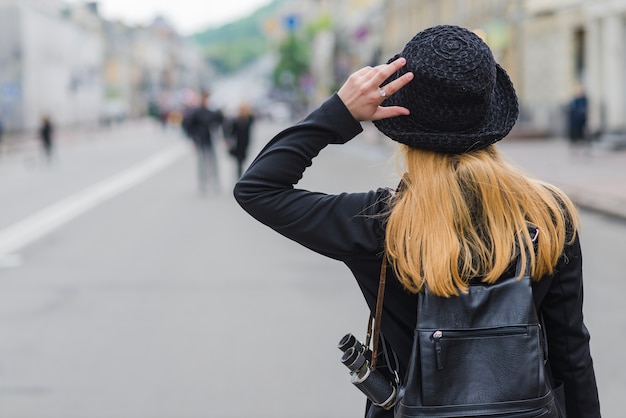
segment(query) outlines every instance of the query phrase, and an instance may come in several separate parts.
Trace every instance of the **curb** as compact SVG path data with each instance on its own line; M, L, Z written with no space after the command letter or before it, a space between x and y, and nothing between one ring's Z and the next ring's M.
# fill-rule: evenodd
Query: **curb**
M576 205L583 209L610 216L626 220L626 201L618 198L615 198L574 187L563 186L559 186L570 198Z

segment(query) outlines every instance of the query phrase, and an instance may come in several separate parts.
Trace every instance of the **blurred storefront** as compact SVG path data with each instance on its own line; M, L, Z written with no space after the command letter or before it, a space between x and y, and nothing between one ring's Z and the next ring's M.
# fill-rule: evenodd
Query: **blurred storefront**
M208 69L197 46L191 40L181 37L165 18L158 18L145 27L133 27L117 21L103 21L103 35L105 40L104 79L105 84L103 120L108 123L129 117L133 118L145 115L149 112L151 106L158 108L157 112L167 112L181 109L184 105L186 92L190 89L198 91L203 88L207 88Z

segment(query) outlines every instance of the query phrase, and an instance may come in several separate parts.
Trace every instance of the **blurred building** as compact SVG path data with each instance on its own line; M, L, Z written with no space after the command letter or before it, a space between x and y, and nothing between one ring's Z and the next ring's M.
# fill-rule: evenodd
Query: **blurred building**
M486 40L494 52L496 59L507 70L515 85L520 99L521 111L516 131L524 135L562 135L565 131L565 106L579 84L584 87L590 100L589 132L602 132L606 135L626 133L626 61L624 43L626 39L626 0L473 0L384 0L383 55L387 57L397 53L412 36L420 30L438 24L455 24L470 28Z
M543 105L543 112L547 115L564 115L557 110L570 99L576 84L580 83L586 90L590 106L589 131L598 135L608 145L616 141L623 142L626 135L626 50L624 46L626 39L626 0L596 0L592 1L576 0L527 0L525 15L524 35L526 39L525 57L526 61L525 99L529 106ZM550 126L549 118L545 123Z
M208 70L200 51L190 39L183 38L164 18L157 18L149 25L132 27L120 22L105 21L99 14L97 2L81 2L68 4L61 0L0 0L0 116L6 129L10 131L32 130L38 125L42 115L47 113L58 126L77 125L90 125L146 115L151 104L158 104L165 109L181 107L188 89L200 89L206 86Z
M104 100L104 120L109 122L129 117L136 117L146 115L150 107L156 105L162 111L178 109L183 105L185 90L190 89L199 90L207 87L208 69L199 50L191 40L181 37L165 18L159 17L145 27L132 27L120 22L103 21L103 30L105 45L104 79L105 83Z
M74 14L59 0L0 0L0 93L0 111L7 130L33 129L39 124L42 116L47 114L59 125L96 122L101 111L103 46L99 31L99 21L86 5Z

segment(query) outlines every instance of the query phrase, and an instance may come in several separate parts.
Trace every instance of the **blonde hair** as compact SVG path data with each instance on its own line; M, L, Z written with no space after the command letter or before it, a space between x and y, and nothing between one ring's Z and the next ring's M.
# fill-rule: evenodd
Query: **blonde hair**
M411 148L400 144L406 170L399 190L393 199L386 227L386 254L401 283L411 292L419 292L426 282L431 293L447 297L467 291L469 279L479 278L486 283L493 283L505 272L520 248L522 266L526 265L526 250L536 245L536 251L529 251L532 280L540 280L544 275L552 273L566 243L574 239L578 223L577 212L572 202L556 187L530 178L503 160L495 146L464 154L445 154ZM539 234L537 242L533 243L528 224L538 227ZM519 277L523 276L526 270L523 266Z

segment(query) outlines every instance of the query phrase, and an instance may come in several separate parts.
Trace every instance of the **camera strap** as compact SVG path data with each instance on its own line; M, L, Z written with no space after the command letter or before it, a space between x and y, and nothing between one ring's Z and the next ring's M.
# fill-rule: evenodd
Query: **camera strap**
M380 324L382 313L383 303L385 290L387 266L387 257L384 253L381 266L375 313L375 316L370 316L368 324L368 328L366 338L366 346L369 346L370 340L373 337L372 354L372 359L370 367L371 370L375 370L377 361L380 332Z

